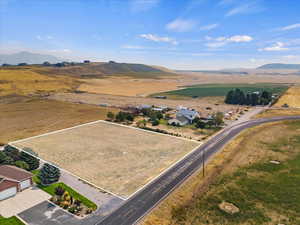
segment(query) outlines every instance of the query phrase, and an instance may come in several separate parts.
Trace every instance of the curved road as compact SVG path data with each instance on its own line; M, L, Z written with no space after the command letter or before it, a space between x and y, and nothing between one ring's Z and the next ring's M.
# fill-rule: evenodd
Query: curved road
M95 225L130 225L138 223L143 217L161 201L165 198L175 189L202 166L203 152L205 150L205 161L209 160L214 154L220 150L232 139L242 131L248 128L264 123L285 120L291 120L300 119L300 116L284 116L280 117L258 119L252 120L228 127L224 129L204 144L173 166L160 176L153 181L143 189L138 192L116 210L101 221Z

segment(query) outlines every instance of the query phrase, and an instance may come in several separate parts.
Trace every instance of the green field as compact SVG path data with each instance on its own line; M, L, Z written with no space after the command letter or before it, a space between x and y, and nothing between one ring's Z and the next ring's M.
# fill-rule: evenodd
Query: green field
M207 84L199 85L187 86L182 89L178 90L161 93L152 95L153 97L159 95L164 95L172 97L173 96L192 97L196 97L225 96L231 90L238 88L245 92L252 92L265 90L270 92L274 94L275 93L279 94L287 90L288 86L289 85L283 84L282 84L260 83L262 84Z

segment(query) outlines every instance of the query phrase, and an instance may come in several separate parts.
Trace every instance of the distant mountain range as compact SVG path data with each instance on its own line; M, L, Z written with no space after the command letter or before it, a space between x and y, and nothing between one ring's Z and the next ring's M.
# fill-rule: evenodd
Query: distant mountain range
M289 64L277 63L274 63L270 64L266 64L259 67L256 69L272 69L277 70L275 69L280 69L284 70L285 69L300 70L300 64Z
M35 64L40 64L46 61L50 62L51 63L56 63L64 60L51 55L40 54L23 51L24 52L21 52L13 54L0 54L0 65L5 64L9 64L16 65L20 63Z

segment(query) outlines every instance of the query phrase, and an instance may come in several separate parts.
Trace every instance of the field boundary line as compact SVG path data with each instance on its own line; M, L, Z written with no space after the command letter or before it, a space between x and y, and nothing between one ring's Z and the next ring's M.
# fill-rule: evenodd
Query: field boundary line
M27 154L53 166L58 168L66 173L71 175L88 184L96 188L112 195L125 201L127 199L116 194L112 192L100 187L93 183L84 179L77 175L63 168L62 168L54 163L46 160L40 157L30 153L26 151L25 151L19 147L14 145L13 143L8 143L8 145L9 145L19 150L19 151L27 153Z
M167 172L177 164L187 157L193 153L200 147L204 144L202 143L199 144L199 145L194 148L189 152L187 153L182 157L178 160L173 163L160 173L145 184L141 187L138 189L127 198L129 199L142 190L157 179Z
M20 142L27 141L32 139L50 135L54 134L59 133L73 129L79 128L85 126L91 125L99 123L105 123L123 127L128 128L135 129L141 131L150 133L155 134L162 135L166 136L183 140L197 143L201 143L202 142L190 139L162 133L153 131L147 130L140 128L126 125L108 121L104 120L98 120L94 121L82 124L67 128L61 129L54 131L48 132L43 134L21 139L14 141L8 143L11 144L15 144Z
M119 126L133 129L141 131L150 133L155 134L163 135L166 136L179 139L186 141L194 142L199 144L200 143L202 142L198 141L182 137L174 136L175 135L166 134L158 132L153 131L140 128L126 125L113 122L102 120L100 122L111 124Z

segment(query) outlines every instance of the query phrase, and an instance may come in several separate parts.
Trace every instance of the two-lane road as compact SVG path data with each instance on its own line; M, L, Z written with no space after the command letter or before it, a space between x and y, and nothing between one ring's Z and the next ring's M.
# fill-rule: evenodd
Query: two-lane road
M169 169L159 177L157 178L143 189L138 192L124 203L124 204L103 220L98 222L97 225L130 225L135 224L161 201L165 198L176 188L201 167L203 158L202 154L205 150L205 161L209 160L215 153L219 151L232 139L242 131L248 128L264 123L285 120L291 120L300 119L300 116L284 116L280 117L260 119L247 121L224 129L182 160Z

